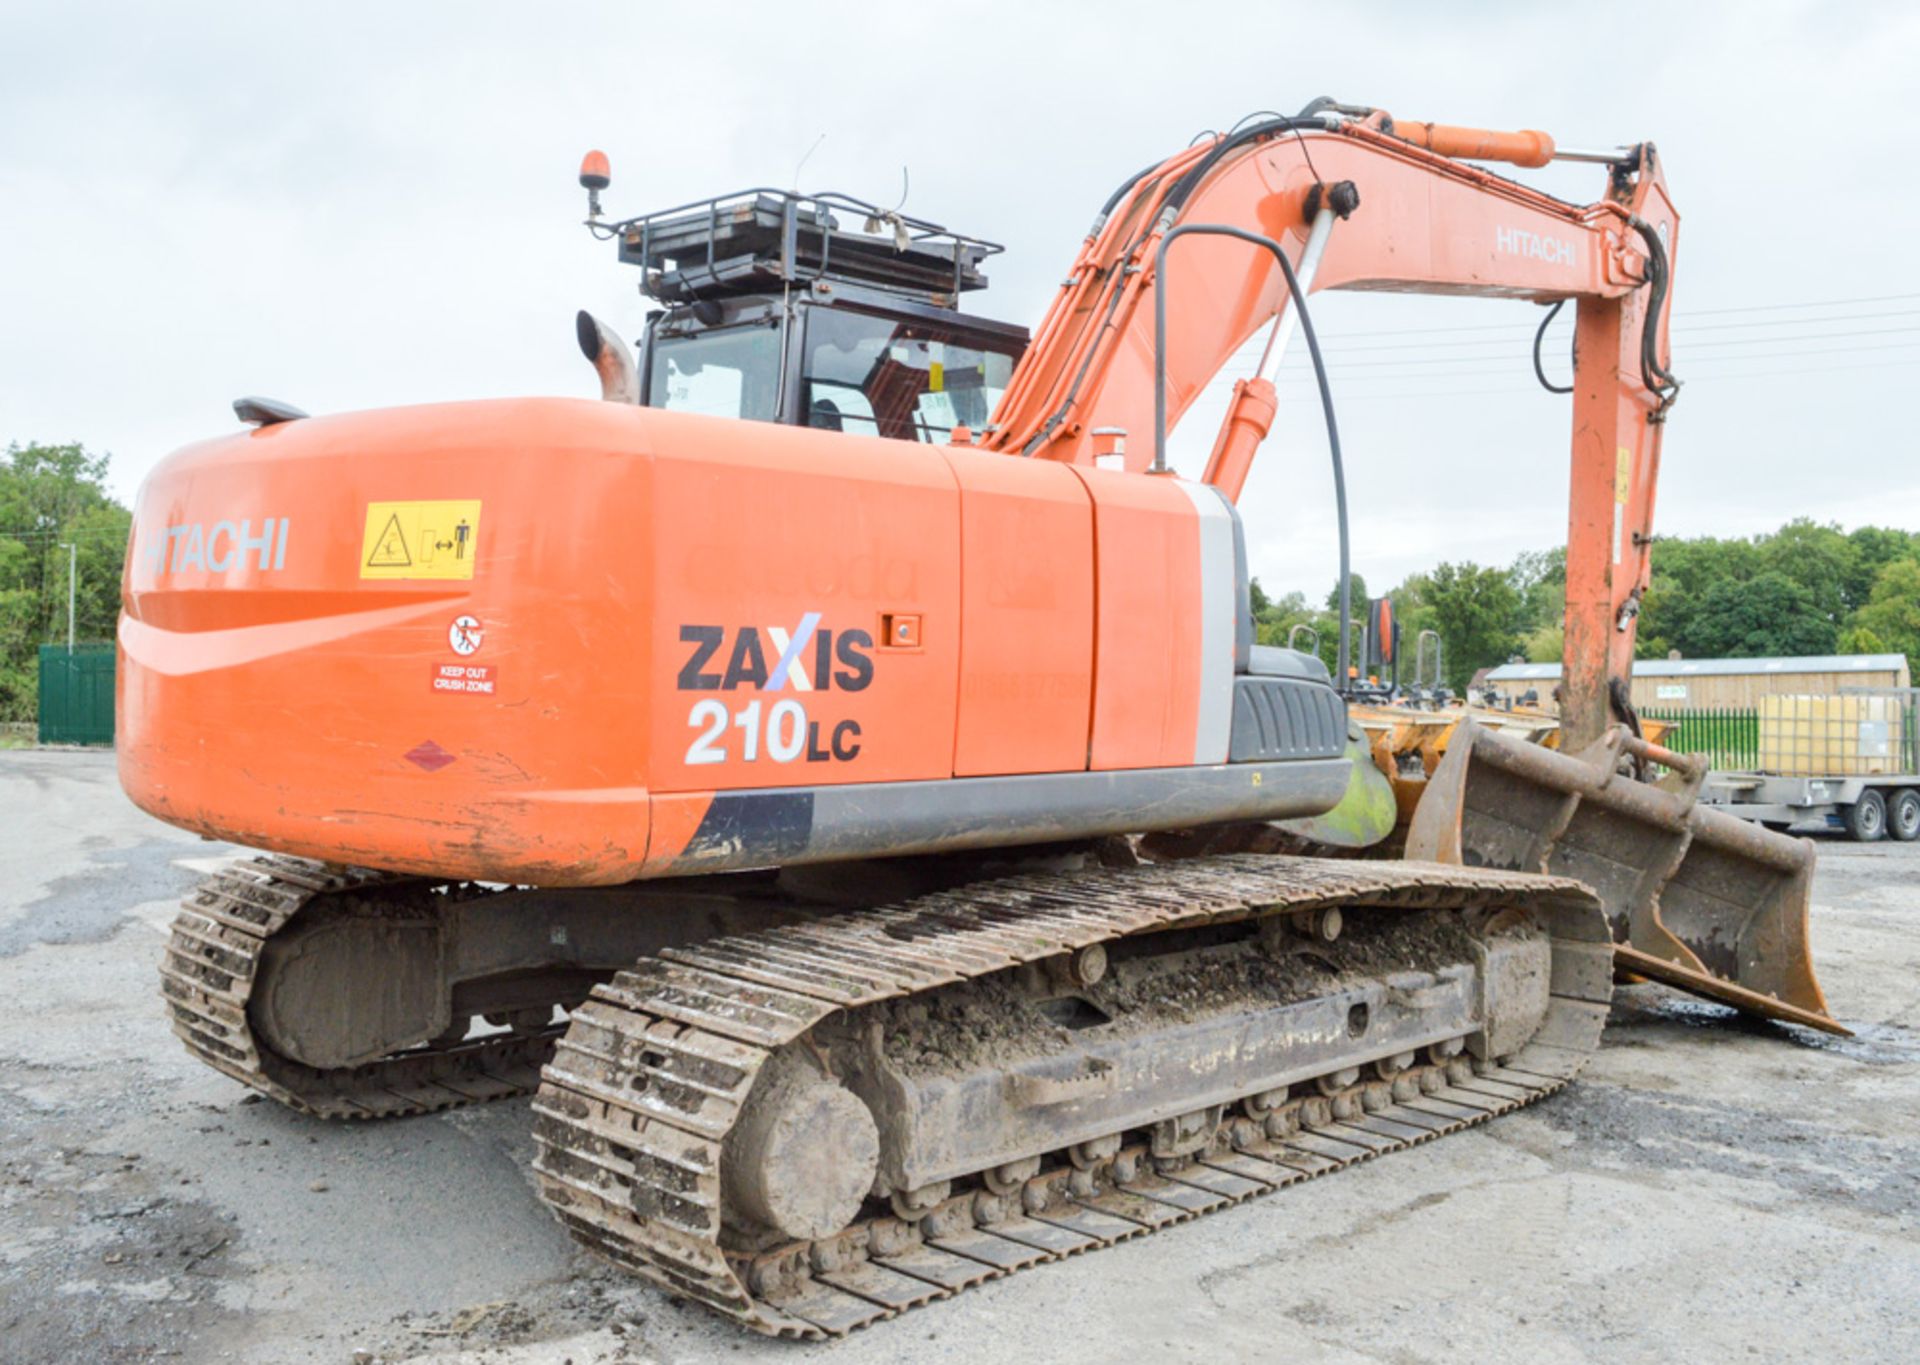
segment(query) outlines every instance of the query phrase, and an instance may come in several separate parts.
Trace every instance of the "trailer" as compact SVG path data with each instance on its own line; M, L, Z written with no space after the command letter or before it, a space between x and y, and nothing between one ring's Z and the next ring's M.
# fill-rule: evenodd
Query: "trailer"
M1843 831L1856 841L1873 842L1887 837L1908 842L1920 837L1920 773L1856 776L1838 774L1814 777L1738 772L1711 772L1700 796L1701 803L1719 806L1730 813L1782 832L1814 824L1835 831Z
M1890 837L1905 842L1920 836L1920 688L1848 688L1824 695L1772 695L1759 699L1757 763L1752 771L1712 771L1706 779L1700 800L1779 831L1815 825L1846 833L1856 841L1871 842Z

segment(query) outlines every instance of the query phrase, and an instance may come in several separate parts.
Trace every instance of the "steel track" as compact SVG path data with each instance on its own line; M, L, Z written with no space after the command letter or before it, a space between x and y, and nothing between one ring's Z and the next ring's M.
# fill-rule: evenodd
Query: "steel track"
M542 1195L581 1243L646 1278L772 1336L832 1338L991 1278L1133 1237L1485 1121L1564 1087L1597 1045L1611 994L1611 941L1594 893L1568 879L1427 864L1234 855L1132 868L1024 875L810 923L669 950L599 987L575 1013L535 1097L536 1171ZM1183 1164L1152 1163L1136 1145L1084 1171L1059 1159L1010 1194L966 1188L914 1221L874 1216L827 1240L745 1253L722 1246L721 1151L766 1060L831 1015L968 980L1119 937L1330 906L1355 912L1512 906L1534 912L1552 938L1552 994L1545 1022L1505 1066L1462 1059L1414 1068L1331 1096L1292 1101L1282 1119L1225 1123L1212 1149Z
M359 869L344 869L272 854L231 865L198 885L186 898L173 924L161 969L163 995L175 1031L192 1053L210 1066L289 1107L324 1118L367 1119L418 1114L532 1092L561 1031L559 1026L531 1035L502 1034L412 1049L353 1068L320 1071L277 1055L254 1034L247 1008L266 941L303 909L320 898L411 887L423 899L435 894L429 882Z

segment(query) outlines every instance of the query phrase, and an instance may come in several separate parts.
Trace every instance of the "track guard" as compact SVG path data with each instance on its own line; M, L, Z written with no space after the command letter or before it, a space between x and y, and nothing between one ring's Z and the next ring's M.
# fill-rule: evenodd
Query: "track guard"
M1808 943L1808 917L1814 850L1810 841L1778 835L1696 802L1705 761L1654 746L1616 725L1582 754L1568 756L1466 721L1454 736L1413 817L1405 853L1411 859L1552 873L1587 882L1600 896L1616 942L1616 970L1643 975L1755 1014L1845 1035L1850 1032L1833 1019L1814 975ZM1637 780L1622 770L1628 758L1667 766L1671 775L1657 784Z

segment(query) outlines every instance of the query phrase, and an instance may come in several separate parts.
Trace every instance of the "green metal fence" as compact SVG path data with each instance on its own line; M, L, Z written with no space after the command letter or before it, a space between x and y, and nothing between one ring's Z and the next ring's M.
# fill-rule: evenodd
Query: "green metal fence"
M114 739L115 699L115 646L110 642L76 644L70 652L66 645L41 645L39 652L39 741L44 744L112 744Z
M1759 766L1759 720L1757 710L1730 708L1662 708L1641 710L1643 718L1676 724L1677 729L1668 732L1663 743L1675 752L1707 755L1712 768L1727 770L1752 770Z

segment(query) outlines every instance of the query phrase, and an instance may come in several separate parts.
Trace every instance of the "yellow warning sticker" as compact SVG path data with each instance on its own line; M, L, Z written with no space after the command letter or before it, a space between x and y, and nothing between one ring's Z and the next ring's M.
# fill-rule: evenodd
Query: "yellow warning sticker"
M360 558L362 579L472 579L476 557L481 509L481 500L438 500L368 503Z
M1617 447L1615 481L1615 503L1623 504L1627 502L1629 496L1632 459L1631 451L1626 446Z

